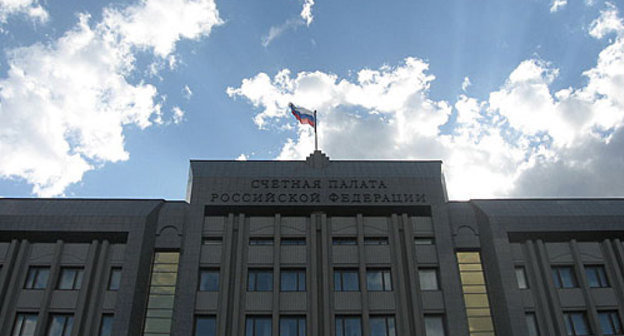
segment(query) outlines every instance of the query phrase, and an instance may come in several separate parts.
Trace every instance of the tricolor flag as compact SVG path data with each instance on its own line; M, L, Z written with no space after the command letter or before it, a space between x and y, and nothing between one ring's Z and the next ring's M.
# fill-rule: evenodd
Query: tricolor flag
M316 127L316 120L315 113L311 111L301 107L298 107L291 103L289 103L289 105L291 112L301 124L307 124L313 127Z

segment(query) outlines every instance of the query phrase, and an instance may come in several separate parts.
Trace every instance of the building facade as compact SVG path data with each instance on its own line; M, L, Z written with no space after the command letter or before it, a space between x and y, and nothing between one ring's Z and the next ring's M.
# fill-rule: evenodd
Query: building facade
M440 161L334 161L317 151L304 161L191 161L187 201L99 199L0 199L0 334L16 336L138 335L353 336L427 335L432 336L621 335L624 306L624 199L529 199L448 201Z

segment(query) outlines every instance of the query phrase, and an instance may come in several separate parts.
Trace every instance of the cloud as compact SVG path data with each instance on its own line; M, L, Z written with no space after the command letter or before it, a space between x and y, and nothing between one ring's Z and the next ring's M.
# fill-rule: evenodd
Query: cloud
M310 26L314 18L312 12L312 8L315 3L314 0L304 0L304 2L302 10L300 14L301 18L305 20L307 26Z
M624 99L621 90L624 79L624 46L622 22L614 6L608 6L592 24L590 32L596 39L615 32L618 37L600 53L595 66L584 72L587 82L585 86L552 92L552 84L560 71L550 63L540 59L529 59L522 62L509 74L508 79L484 101L461 94L453 103L429 98L429 88L435 77L429 73L427 62L416 58L407 58L400 65L360 70L355 80L343 79L334 74L317 71L293 74L285 68L272 78L264 72L243 80L238 88L227 88L227 94L234 98L243 97L259 110L253 120L260 128L294 122L287 112L288 101L319 111L319 146L333 158L342 159L443 159L449 194L454 199L515 196L611 196L624 194L624 183L619 175L624 164ZM278 159L303 159L313 150L313 131L304 125L297 128L295 137L285 140Z
M41 22L45 22L48 20L49 16L48 12L40 5L38 0L0 0L0 24L6 23L7 18L11 15L19 15L17 14L25 15L34 20Z
M470 77L465 77L462 83L462 91L466 92L467 88L472 84L469 78Z
M278 26L274 26L270 27L269 31L266 35L262 37L262 46L267 47L272 41L280 36L285 32L289 30L294 29L299 26L304 25L300 18L293 18L286 21L282 24Z
M84 173L106 163L127 160L129 155L124 146L124 130L129 127L142 129L163 121L161 107L163 98L154 86L140 80L131 82L126 78L135 72L135 51L144 49L152 50L157 57L166 57L174 51L175 43L181 38L196 38L208 34L213 26L220 23L216 12L208 13L205 8L216 10L212 1L161 2L148 0L122 9L107 8L101 22L92 24L88 14L80 14L78 24L57 40L47 44L40 43L7 51L8 75L0 80L0 157L0 176L7 178L21 178L33 185L33 192L40 196L62 195L68 186L81 180ZM161 30L163 24L173 30L148 42L146 38ZM173 121L181 120L182 110L173 108ZM146 20L151 13L160 20ZM184 23L173 27L168 24L174 21ZM164 7L162 14L154 8L159 6ZM168 12L172 17L158 16ZM182 8L165 8L174 5Z
M184 119L185 112L178 107L179 106L174 106L172 109L173 114L172 117L174 124L178 124L182 122Z
M239 155L235 160L240 161L246 161L248 160L248 156L243 153Z
M193 92L188 85L185 85L183 89L183 95L185 99L190 100L193 94Z
M554 13L560 10L566 6L567 4L567 0L553 0L550 8L550 12L553 13Z

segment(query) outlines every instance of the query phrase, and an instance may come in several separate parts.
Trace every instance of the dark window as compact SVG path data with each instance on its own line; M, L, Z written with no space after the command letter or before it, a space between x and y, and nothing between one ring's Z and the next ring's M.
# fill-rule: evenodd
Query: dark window
M114 268L111 268L108 285L108 290L119 290L120 286L121 276L121 268L117 267L112 267Z
M422 268L418 270L420 285L421 290L438 290L439 288L438 284L437 269L433 268Z
M286 270L281 270L280 277L280 291L306 291L306 271L302 269L288 269Z
M371 336L396 336L395 320L393 316L371 316L370 320L370 324Z
M219 291L219 276L220 274L218 269L201 269L200 272L199 287L199 291Z
M271 317L248 316L246 319L246 331L245 336L271 336L272 332L272 321Z
M26 289L46 289L49 275L49 267L29 267L26 281L24 287Z
M248 273L248 291L273 291L273 269L250 269Z
M273 238L250 238L249 241L249 245L273 245Z
M47 336L70 336L72 332L73 325L74 319L72 315L62 314L52 314L50 322L48 329Z
M359 291L359 273L357 269L334 269L334 287L335 291Z
M445 332L443 320L443 317L438 315L425 315L424 317L426 336L445 336Z
M539 336L539 331L535 314L533 313L526 313L525 315L528 332L528 336Z
M569 312L564 314L564 319L568 336L574 336L591 335L589 330L586 316L584 312Z
M528 289L528 283L526 277L525 268L523 267L516 267L515 270L518 287L520 289Z
M434 243L434 238L426 237L418 237L414 238L414 244L417 245L433 245Z
M358 316L336 316L335 322L336 332L336 336L362 336L361 318Z
M81 288L83 277L83 268L77 268L63 267L60 271L59 281L57 288L63 290L78 290Z
M100 327L99 336L113 336L112 332L113 322L114 318L112 314L103 314L102 317Z
M391 273L390 269L367 269L367 289L370 291L392 291Z
M609 283L608 283L604 267L599 265L594 266L585 266L585 270L589 286L589 287L594 288L602 288L609 287Z
M306 321L305 317L301 316L281 316L280 319L279 336L306 336Z
M574 268L571 266L560 266L556 267L553 267L552 270L553 281L556 288L573 288L577 287L577 283L576 278L574 272Z
M333 245L357 245L357 239L354 237L334 237L332 240Z
M389 243L388 238L386 237L365 237L364 240L364 244L367 245L388 245Z
M197 316L195 323L195 336L216 336L216 321L215 317L209 316Z
M305 245L306 243L306 239L304 238L297 238L290 237L286 238L281 238L281 245Z
M202 244L205 245L221 245L222 243L222 237L204 237L202 240Z
M623 334L624 332L622 328L619 316L617 311L602 311L598 313L603 336L604 335L616 335Z
M18 313L16 317L15 322L13 329L12 336L34 336L37 323L37 314L27 313Z

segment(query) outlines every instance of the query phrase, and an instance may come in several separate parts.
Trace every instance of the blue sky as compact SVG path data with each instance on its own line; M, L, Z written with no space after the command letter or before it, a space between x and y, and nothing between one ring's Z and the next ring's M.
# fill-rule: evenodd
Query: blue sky
M319 111L319 147L333 159L442 159L451 199L502 197L611 197L624 195L624 130L624 26L621 2L592 0L539 0L369 1L277 0L273 1L215 0L78 1L0 0L0 197L115 197L184 199L189 159L303 159L314 149L311 127L298 125L285 106L290 102Z

